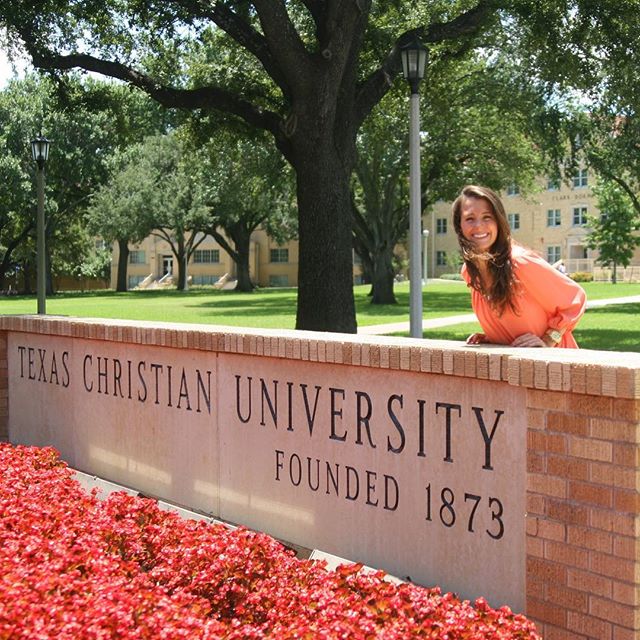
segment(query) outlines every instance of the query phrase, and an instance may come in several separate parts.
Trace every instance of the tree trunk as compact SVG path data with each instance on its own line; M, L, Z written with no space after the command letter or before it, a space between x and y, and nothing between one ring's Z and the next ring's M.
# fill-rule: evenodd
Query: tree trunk
M3 257L2 263L0 263L0 290L4 290L6 281L6 274L12 263L12 257L13 252L28 236L32 227L28 225L15 237L6 242L6 248ZM17 288L18 284L17 278L15 283Z
M372 289L372 295L371 304L397 304L394 292L393 250L386 248L373 254Z
M357 329L353 291L352 228L351 198L349 184L351 167L344 164L334 151L322 154L314 153L315 142L310 142L304 150L301 158L296 164L298 205L299 211L299 248L297 329L306 330L355 333Z
M2 262L0 265L0 291L4 291L5 287L6 277L6 273L9 267L10 263L10 257L7 250L4 256Z
M51 296L55 295L53 284L52 265L51 255L48 242L45 251L45 286L46 296Z
M175 255L178 264L177 273L178 278L177 279L176 287L178 291L185 291L186 287L187 269L187 265L185 261L186 249L183 247L179 247L176 257Z
M118 239L119 254L117 267L116 290L118 292L127 292L127 271L129 255L128 239Z
M33 293L32 282L32 266L29 262L25 260L22 264L22 276L23 286L22 290L25 295L29 295Z
M615 262L613 263L612 276L612 284L616 284L617 282L617 263Z
M233 230L232 238L235 246L235 254L234 258L236 265L237 275L236 273L237 281L235 290L243 292L251 292L254 288L250 275L249 257L250 253L250 242L251 232L246 233L246 230Z

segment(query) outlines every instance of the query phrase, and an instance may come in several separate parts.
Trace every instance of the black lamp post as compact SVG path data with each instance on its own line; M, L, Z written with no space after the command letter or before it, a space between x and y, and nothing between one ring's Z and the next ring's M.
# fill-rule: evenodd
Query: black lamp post
M32 153L33 158L37 165L37 277L37 313L42 315L46 314L46 272L45 247L44 191L45 181L44 169L49 153L50 141L40 133L36 138L31 141Z
M420 130L419 107L419 86L424 74L427 58L427 51L416 35L408 43L402 46L400 50L404 77L408 82L411 90L410 105L410 131L409 140L410 162L410 216L409 235L410 239L409 254L410 261L409 268L410 290L410 337L422 337L422 307L421 246L421 197L420 174Z

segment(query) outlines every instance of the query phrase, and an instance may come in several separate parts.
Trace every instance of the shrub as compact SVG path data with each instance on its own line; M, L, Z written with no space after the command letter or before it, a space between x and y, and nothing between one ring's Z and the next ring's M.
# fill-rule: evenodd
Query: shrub
M446 273L439 276L440 279L449 280L461 280L463 279L461 274L459 273Z
M344 565L335 571L327 571L321 563L298 559L270 536L245 529L230 530L223 526L180 519L177 514L160 510L153 500L113 492L104 502L82 491L69 469L52 448L30 448L0 444L0 586L0 639L161 639L299 640L351 638L355 640L416 638L485 640L490 638L540 640L532 622L506 608L492 609L482 598L472 605L438 589L428 589L409 584L397 586L385 581L383 572L363 572L360 565Z
M593 281L593 274L589 272L575 272L570 274L570 278L577 282L589 282Z

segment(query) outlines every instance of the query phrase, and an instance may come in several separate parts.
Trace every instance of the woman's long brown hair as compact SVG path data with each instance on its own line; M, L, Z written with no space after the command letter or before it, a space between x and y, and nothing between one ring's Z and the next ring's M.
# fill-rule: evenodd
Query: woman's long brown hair
M515 278L511 256L511 231L504 207L498 195L489 188L473 185L469 185L464 187L452 206L453 212L453 222L464 261L470 277L470 285L488 298L490 305L501 315L508 306L517 314L518 310L516 300L517 282ZM478 252L471 243L463 236L461 228L461 216L464 200L471 198L483 199L488 202L493 212L497 225L497 238L489 252ZM479 260L486 260L491 277L492 283L488 291L483 289L480 273L475 263Z

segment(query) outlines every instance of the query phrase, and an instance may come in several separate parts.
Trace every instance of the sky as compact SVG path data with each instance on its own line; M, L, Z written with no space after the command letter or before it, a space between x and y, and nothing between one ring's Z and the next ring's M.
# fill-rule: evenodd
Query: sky
M13 70L11 65L8 60L4 49L0 47L0 89L5 87L9 79L13 78ZM17 70L19 74L23 74L26 66L28 66L26 62L19 62L17 66Z

